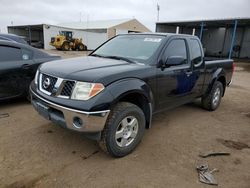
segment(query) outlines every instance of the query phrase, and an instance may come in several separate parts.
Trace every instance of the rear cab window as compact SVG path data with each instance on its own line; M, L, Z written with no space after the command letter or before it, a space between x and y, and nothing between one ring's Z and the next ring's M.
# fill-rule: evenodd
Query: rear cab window
M202 62L202 49L198 40L196 39L190 39L190 43L191 57L191 61L194 66L199 66Z

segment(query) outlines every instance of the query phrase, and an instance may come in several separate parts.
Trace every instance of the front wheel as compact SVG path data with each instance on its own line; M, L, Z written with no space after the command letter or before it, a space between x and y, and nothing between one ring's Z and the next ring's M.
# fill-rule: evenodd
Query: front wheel
M65 51L69 51L70 50L70 46L68 42L64 42L62 46L62 50Z
M111 112L108 119L104 129L102 135L101 139L99 143L100 147L106 152L110 154L115 157L122 157L132 152L140 142L143 136L145 128L145 117L143 111L137 106L131 103L123 102L117 104Z
M223 86L221 82L217 81L216 81L213 86L210 92L206 95L202 97L202 104L203 108L209 110L209 111L213 111L217 109L219 107L223 93Z

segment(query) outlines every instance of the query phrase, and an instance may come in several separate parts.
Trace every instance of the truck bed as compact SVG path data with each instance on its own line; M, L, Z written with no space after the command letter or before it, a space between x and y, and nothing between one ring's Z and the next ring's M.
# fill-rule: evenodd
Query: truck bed
M213 60L205 58L205 68L206 72L210 72L210 76L212 76L211 72L213 73L219 69L223 69L224 72L226 77L226 83L227 85L231 82L233 70L233 60L231 59L221 59ZM211 79L210 77L209 79Z

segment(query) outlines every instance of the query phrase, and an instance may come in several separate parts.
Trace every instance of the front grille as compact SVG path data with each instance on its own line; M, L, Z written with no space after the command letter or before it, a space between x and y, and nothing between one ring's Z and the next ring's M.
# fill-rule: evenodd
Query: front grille
M70 97L72 93L73 88L75 84L75 81L65 81L65 83L60 95L65 96L66 96Z
M71 95L75 85L76 81L70 80L65 80L61 78L56 77L41 73L39 77L39 90L46 94L63 98L70 98Z
M52 93L52 92L57 81L57 79L58 78L54 77L44 74L42 74L41 86L40 87L44 90L50 93Z

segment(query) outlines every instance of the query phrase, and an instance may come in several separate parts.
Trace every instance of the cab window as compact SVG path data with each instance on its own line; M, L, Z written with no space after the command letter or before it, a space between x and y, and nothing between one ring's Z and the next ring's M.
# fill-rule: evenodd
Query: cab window
M183 57L184 61L183 60L183 64L187 64L188 63L187 58L187 52L186 43L184 39L175 39L171 41L167 47L164 53L164 58L166 62L167 58L174 56Z

